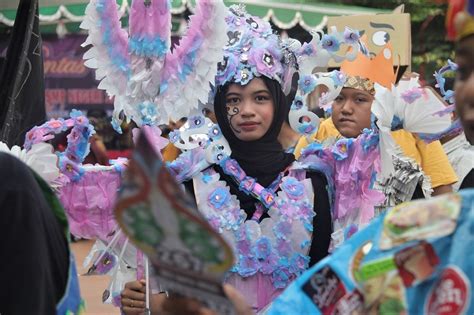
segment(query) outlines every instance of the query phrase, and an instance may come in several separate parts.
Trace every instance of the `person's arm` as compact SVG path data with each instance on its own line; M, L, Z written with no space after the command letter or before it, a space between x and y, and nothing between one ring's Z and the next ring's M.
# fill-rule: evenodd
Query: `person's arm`
M427 144L422 140L417 138L416 145L421 157L421 166L426 175L430 177L433 189L433 196L435 196L444 193L452 192L452 186L458 179L456 174L448 159L448 158L439 141L435 141L431 143Z
M435 187L434 186L432 196L436 196L441 194L448 193L453 191L452 186L453 185L443 185Z
M328 255L328 251L330 243L332 230L332 221L329 196L327 189L328 182L326 178L321 172L311 172L306 176L311 179L314 193L314 211L317 213L313 220L313 225L314 227L312 240L309 254L310 258L310 267Z

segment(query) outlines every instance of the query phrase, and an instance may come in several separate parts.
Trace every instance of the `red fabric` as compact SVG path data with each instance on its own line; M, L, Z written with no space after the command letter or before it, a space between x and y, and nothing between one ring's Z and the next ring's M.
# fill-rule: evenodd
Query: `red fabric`
M128 149L130 150L109 150L107 151L107 155L109 159L116 159L120 157L128 158L131 156L132 150Z

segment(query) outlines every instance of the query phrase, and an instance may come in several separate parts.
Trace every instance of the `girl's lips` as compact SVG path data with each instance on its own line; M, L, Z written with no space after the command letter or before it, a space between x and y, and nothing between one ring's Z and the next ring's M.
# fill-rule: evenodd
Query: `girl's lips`
M355 123L355 121L351 119L346 118L342 118L338 120L340 121L338 122L345 123L343 122Z
M253 131L257 128L259 124L255 122L246 122L238 125L243 131L248 131L246 132Z

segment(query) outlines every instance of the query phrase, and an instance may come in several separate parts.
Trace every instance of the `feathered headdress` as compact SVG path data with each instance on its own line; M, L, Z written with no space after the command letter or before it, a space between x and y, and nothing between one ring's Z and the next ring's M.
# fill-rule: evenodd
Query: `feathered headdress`
M92 0L86 9L86 17L81 26L90 33L84 45L94 46L84 54L85 65L96 70L96 78L101 81L98 88L106 90L109 96L114 98L114 109L113 124L115 129L119 131L123 116L134 121L139 125L155 125L168 122L170 118L175 120L187 116L194 110L198 108L199 102L206 103L210 89L209 83L213 83L216 72L216 64L222 60L222 51L226 38L225 33L226 25L224 19L227 10L221 0L202 0L198 2L194 16L191 17L187 34L171 53L170 46L171 20L171 5L169 0L157 1L133 1L130 14L130 34L122 29L115 1L105 0Z

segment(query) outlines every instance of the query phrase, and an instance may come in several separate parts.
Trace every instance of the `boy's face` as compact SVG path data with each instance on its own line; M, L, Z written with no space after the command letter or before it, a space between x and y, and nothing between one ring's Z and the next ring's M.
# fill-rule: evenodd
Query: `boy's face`
M371 107L374 97L369 93L362 90L350 88L343 88L340 94L334 101L332 107L332 119L335 126L342 136L349 138L354 138L361 134L362 130L371 126Z
M456 50L456 58L455 60L459 67L457 71L455 86L456 112L462 123L466 137L471 144L474 144L474 35L470 35L460 41Z

